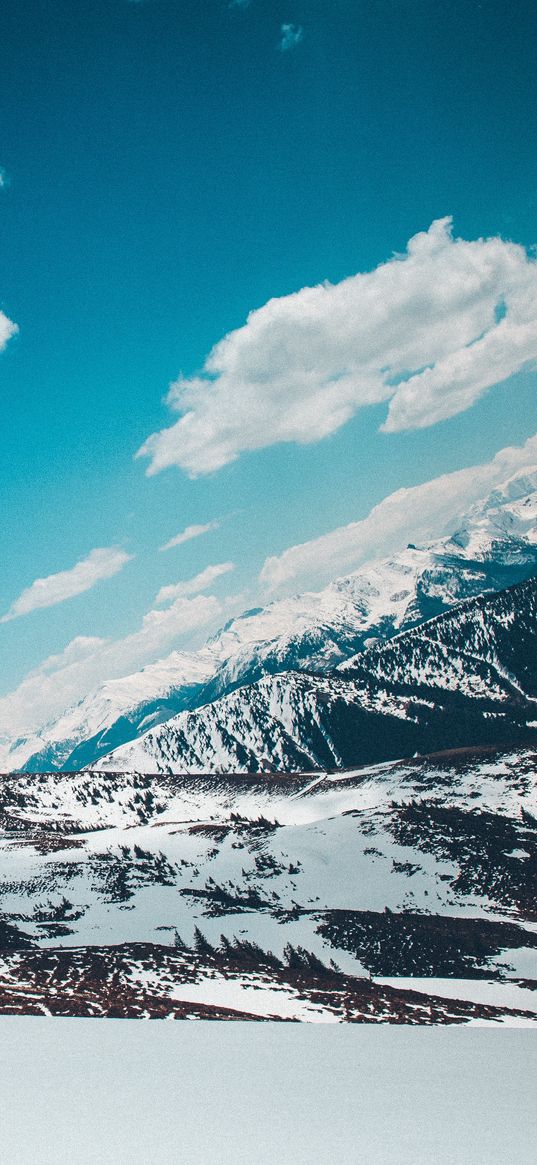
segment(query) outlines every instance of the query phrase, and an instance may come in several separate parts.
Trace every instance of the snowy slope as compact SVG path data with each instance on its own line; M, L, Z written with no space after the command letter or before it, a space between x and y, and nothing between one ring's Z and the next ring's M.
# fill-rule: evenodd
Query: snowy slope
M473 750L362 769L297 775L147 776L131 773L25 774L0 778L0 948L0 1010L48 1010L55 1014L182 1015L181 1003L197 1008L214 1006L222 1019L230 1011L305 1020L328 1018L429 1023L483 1018L521 1022L537 1016L537 917L535 910L537 854L537 783L535 750ZM404 988L400 1001L377 990L388 977L391 992ZM495 1015L471 1009L494 1004ZM329 970L333 958L346 980ZM458 999L458 1009L437 1000Z

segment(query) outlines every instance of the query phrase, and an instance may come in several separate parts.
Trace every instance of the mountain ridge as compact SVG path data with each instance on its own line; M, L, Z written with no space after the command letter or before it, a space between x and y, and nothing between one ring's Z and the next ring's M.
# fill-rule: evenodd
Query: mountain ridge
M263 677L298 669L326 673L368 647L371 639L391 639L413 626L417 626L473 595L501 589L537 573L537 469L516 473L481 502L473 505L453 533L419 547L412 545L388 558L376 560L316 591L311 591L252 609L231 620L198 652L177 651L129 676L108 681L30 737L14 741L7 738L0 750L1 767L25 771L84 767L177 714L203 706Z
M95 768L149 772L291 770L344 767L391 760L421 752L481 743L533 743L537 736L537 579L531 579L498 593L467 600L449 612L370 649L325 676L303 671L265 678L191 712L185 712L97 762Z

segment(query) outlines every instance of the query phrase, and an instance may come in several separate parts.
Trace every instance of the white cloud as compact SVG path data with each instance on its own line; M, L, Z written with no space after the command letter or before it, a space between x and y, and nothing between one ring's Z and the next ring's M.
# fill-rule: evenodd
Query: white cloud
M116 546L106 548L94 548L85 559L81 560L72 568L36 580L21 592L20 596L13 602L9 610L0 620L3 624L38 609L47 608L65 601L90 589L100 581L118 573L133 556Z
M8 175L3 167L0 167L0 190L5 188L9 183Z
M118 640L79 636L70 642L63 651L49 657L27 675L17 688L0 699L0 736L27 735L49 720L58 716L68 707L82 698L104 681L124 676L161 657L163 653L201 628L216 624L222 613L222 606L214 596L197 595L193 598L179 598L165 610L151 610L145 614L137 630Z
M289 51L297 45L303 40L303 27L288 23L282 23L280 31L280 39L278 47L283 52Z
M205 590L218 578L234 569L234 563L229 562L208 566L192 579L162 587L157 594L155 601L157 606L170 602L178 598L193 595Z
M14 323L0 310L0 351L2 351L6 346L10 338L18 332L18 326Z
M428 426L471 407L488 389L537 359L537 262L520 246L495 238L467 241L452 238L450 218L443 218L409 241L407 251L366 274L353 275L335 286L327 283L271 301L250 314L245 325L224 337L211 351L200 375L176 381L169 390L167 404L181 417L175 424L150 436L136 455L149 457L148 475L177 465L193 477L216 471L246 452L281 442L313 443L334 432L364 406L390 402L383 429L387 432Z
M366 518L336 529L316 539L289 548L279 555L267 558L260 574L261 582L272 591L295 586L297 580L327 581L346 569L354 569L370 558L390 553L402 547L407 540L419 541L454 532L459 521L471 505L519 470L537 463L537 434L520 446L501 449L490 462L447 474L417 486L397 490L374 507Z
M105 638L90 636L77 636L60 652L49 656L28 674L27 678L31 678L60 670L63 668L92 656L108 642Z
M205 524L197 524L191 525L171 539L158 549L163 552L166 551L219 528L220 523L217 519Z

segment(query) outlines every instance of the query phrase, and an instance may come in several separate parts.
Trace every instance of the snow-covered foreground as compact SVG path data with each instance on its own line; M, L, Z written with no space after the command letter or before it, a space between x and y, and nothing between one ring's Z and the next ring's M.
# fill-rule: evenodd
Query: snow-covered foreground
M534 1098L537 1075L537 1041L530 1031L443 1029L232 1023L219 1026L216 1041L214 1024L143 1024L125 1021L0 1017L0 1070L2 1078L2 1156L11 1165L141 1165L158 1160L161 1165L210 1165L311 1165L356 1165L365 1161L381 1165L487 1165L534 1165L537 1128Z
M341 772L294 775L156 776L129 773L21 774L0 779L1 826L0 1006L3 1011L61 1014L251 1017L309 1021L419 1023L475 1022L524 1024L537 1022L537 776L534 750L496 751L482 748Z

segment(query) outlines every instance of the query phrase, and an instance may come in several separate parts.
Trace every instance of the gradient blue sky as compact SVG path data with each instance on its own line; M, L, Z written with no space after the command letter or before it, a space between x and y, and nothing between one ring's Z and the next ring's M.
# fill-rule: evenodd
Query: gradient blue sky
M0 307L20 328L0 356L3 447L0 467L2 550L0 613L37 578L70 569L94 548L121 544L134 557L120 573L75 598L1 625L2 691L7 692L44 658L79 635L120 636L135 628L160 587L191 577L209 564L233 560L237 570L223 577L214 592L260 597L256 579L265 557L359 518L391 491L490 458L502 446L521 442L537 430L535 372L523 371L465 411L429 428L379 434L386 406L364 409L331 436L307 445L285 443L246 453L217 472L192 480L178 467L149 478L134 454L147 437L173 420L163 400L170 381L199 371L213 344L271 298L375 268L438 218L452 214L457 237L501 236L529 247L537 242L537 111L535 73L537 11L533 3L401 0L261 0L231 5L222 0L4 0L0 11L0 164L7 179L0 190ZM186 526L224 518L220 528L164 554L156 548ZM283 24L303 30L297 44L281 51Z

